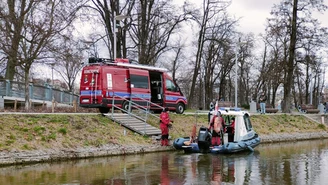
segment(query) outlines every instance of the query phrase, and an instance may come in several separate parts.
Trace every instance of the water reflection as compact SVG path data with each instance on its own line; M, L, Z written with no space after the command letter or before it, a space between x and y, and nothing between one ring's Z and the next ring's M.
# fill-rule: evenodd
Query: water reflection
M328 180L327 176L323 174L328 172L327 164L328 156L328 144L327 140L319 140L315 141L297 142L292 142L287 144L265 145L259 148L261 151L261 157L260 164L261 172L260 176L263 177L262 182L269 184L295 184L299 185L306 184L325 184Z
M251 175L251 170L249 169L258 154L258 152L253 153L246 153L235 155L222 155L200 154L189 154L190 158L190 162L185 161L187 171L185 175L186 179L185 184L202 184L206 183L215 185L226 184L244 184L244 182L247 182Z
M83 160L70 161L58 163L46 163L31 165L6 167L0 168L0 184L13 184L17 185L24 184L62 184L71 185L75 184L110 185L161 184L165 185L172 184L211 184L215 185L226 184L270 184L277 185L283 184L287 185L324 184L328 181L326 174L328 171L328 144L327 140L318 140L316 141L309 141L285 143L265 145L260 145L255 152L229 155L193 154L184 154L180 152L173 152L155 153L142 155L122 156Z

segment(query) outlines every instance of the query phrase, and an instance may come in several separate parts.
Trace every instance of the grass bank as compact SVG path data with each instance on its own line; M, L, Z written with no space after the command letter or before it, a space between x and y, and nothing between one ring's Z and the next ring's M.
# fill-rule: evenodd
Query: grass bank
M60 114L2 114L0 121L0 151L27 151L52 149L61 150L88 147L99 147L106 144L129 145L158 145L158 143L151 138L138 135L126 129L126 135L124 135L124 128L118 124L111 121L107 118L99 114L70 114L66 115ZM303 133L327 132L326 126L308 119L301 115L253 115L251 118L254 130L260 135L269 135ZM207 115L181 115L171 114L171 118L174 120L173 127L170 131L170 134L173 139L183 136L189 136L193 124L197 123L198 128L203 125L207 125ZM151 120L149 123L159 128L158 120Z

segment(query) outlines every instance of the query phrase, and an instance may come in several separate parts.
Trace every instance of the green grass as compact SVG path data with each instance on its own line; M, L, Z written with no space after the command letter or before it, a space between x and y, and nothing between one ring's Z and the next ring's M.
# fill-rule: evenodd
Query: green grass
M143 144L145 145L154 143L151 137L139 135L127 129L124 136L124 128L118 124L114 123L104 116L98 115L52 115L47 114L33 115L27 115L7 114L2 116L0 123L0 150L40 150L53 147L57 149L61 149L92 146L99 146L110 143L124 145ZM326 126L312 121L300 115L289 115L283 114L281 115L255 115L251 116L253 127L259 135L270 134L316 132L327 131ZM202 125L207 126L207 115L181 115L170 113L170 117L174 121L172 130L170 128L170 135L173 139L190 135L192 126L196 124L198 129ZM148 123L159 128L159 120L150 116Z
M65 128L61 128L57 131L60 133L64 135L68 134L67 133L67 129Z
M35 126L33 130L34 130L34 132L40 135L44 134L42 133L47 129L43 126Z

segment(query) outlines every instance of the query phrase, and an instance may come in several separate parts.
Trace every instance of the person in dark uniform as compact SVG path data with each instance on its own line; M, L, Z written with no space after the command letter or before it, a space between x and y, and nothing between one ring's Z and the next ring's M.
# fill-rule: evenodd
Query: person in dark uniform
M235 118L234 117L230 120L232 120L230 125L227 130L228 134L228 142L233 142L234 141L235 127Z

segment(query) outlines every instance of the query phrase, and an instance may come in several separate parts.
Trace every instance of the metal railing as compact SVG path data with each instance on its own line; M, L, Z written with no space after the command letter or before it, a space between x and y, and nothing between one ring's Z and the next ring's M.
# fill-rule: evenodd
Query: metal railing
M113 118L114 114L114 108L119 110L142 121L145 123L145 129L146 127L147 121L150 115L151 116L152 116L159 120L160 119L159 116L152 114L151 110L150 112L150 107L151 105L156 106L161 109L165 108L163 107L162 107L150 101L135 95L131 95L135 97L136 97L145 102L147 102L147 104L146 106L142 106L137 103L134 102L129 99L126 98L118 95L114 93L113 95L112 104L111 115ZM129 106L128 110L126 110L115 105L115 98L121 100L127 101Z
M29 85L29 95L31 100L50 101L54 100L55 101L59 103L72 105L73 101L79 102L78 101L79 95L73 94L73 93L54 88L48 85L48 86L35 85L31 82ZM12 81L6 80L0 80L0 96L14 97L21 98L25 98L25 83L21 82Z
M113 107L120 110L125 113L129 114L133 114L132 110L135 109L145 114L145 118L141 117L138 118L146 121L148 116L149 115L150 115L159 119L159 117L151 113L150 108L151 105L156 106L161 109L164 109L164 107L162 107L150 101L135 95L131 95L135 97L136 97L145 102L147 102L147 105L145 106L139 105L138 103L131 101L130 102L130 98L126 98L118 95L114 93L113 95L112 104ZM123 100L129 103L128 106L129 107L127 111L126 110L115 105L115 98L122 100ZM112 109L112 114L114 113L114 109Z

